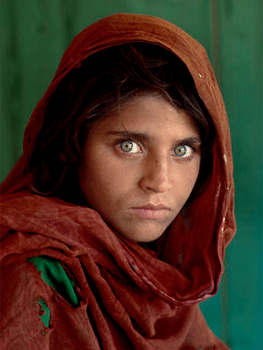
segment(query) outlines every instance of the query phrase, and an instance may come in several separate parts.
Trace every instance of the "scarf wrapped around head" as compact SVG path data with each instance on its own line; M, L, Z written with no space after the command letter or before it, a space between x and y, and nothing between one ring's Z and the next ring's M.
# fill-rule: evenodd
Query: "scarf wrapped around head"
M22 283L17 280L26 267L26 258L45 256L59 260L74 280L80 300L80 306L72 309L47 286L37 282L21 291L20 304L26 303L29 293L33 293L34 288L42 290L43 297L51 311L51 324L44 337L45 349L61 348L110 349L226 349L225 345L216 339L206 325L197 304L216 293L222 273L225 249L235 233L233 201L234 196L231 146L228 122L223 100L206 53L202 46L178 27L162 19L145 15L115 14L94 23L78 34L64 54L54 78L32 115L25 132L23 154L1 187L2 196L1 211L2 239L1 258L3 268L13 271L13 285ZM160 243L161 250L158 257L148 250L115 234L95 211L89 208L65 202L60 199L33 194L30 190L31 177L28 162L43 124L49 100L65 76L74 69L78 69L87 57L112 46L134 42L150 43L163 47L178 57L184 62L193 78L197 91L212 119L216 130L216 136L213 148L213 168L209 183L205 190L186 210L183 215L179 214ZM35 335L40 327L36 321L26 335L20 325L15 325L24 345L29 338L35 339L31 349L38 349L42 342ZM35 273L30 270L29 276ZM13 302L7 299L6 304Z

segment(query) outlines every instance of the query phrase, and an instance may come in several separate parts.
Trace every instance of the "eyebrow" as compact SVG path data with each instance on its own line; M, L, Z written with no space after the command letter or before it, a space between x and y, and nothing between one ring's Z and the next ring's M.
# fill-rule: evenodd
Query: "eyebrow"
M150 136L144 133L142 133L131 131L110 131L106 133L109 135L117 136L129 139L129 138L134 139L141 142L149 142L151 138ZM192 144L199 145L201 144L201 140L200 137L194 137L196 136L192 137L187 137L183 139L177 140L176 141L177 144L189 143Z
M143 142L149 142L150 140L150 139L149 135L142 133L130 131L111 131L106 134L122 137L129 139L130 138Z

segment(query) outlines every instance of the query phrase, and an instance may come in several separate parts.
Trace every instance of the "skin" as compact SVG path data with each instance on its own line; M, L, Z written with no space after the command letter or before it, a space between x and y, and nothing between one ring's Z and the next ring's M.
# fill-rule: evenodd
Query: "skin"
M200 153L201 143L199 134L192 119L183 111L178 111L172 104L162 97L154 94L149 94L136 97L126 103L116 112L106 118L99 119L92 126L85 143L83 161L79 169L79 182L82 193L86 200L88 205L98 211L104 220L119 234L134 242L149 242L159 238L179 213L189 197L197 179L200 167L201 157Z

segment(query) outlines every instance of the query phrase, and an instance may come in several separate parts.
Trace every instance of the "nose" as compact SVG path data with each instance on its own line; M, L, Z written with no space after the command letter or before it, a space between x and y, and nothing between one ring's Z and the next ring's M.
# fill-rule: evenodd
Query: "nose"
M142 176L140 180L140 186L143 190L155 192L159 192L161 193L169 191L172 187L172 173L171 165L168 160L164 155L163 157L159 156L160 157L153 157L145 161L144 168Z

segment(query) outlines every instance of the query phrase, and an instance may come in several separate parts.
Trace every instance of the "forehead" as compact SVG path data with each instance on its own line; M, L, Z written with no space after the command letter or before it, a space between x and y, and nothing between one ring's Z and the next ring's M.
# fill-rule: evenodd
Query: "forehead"
M109 134L115 131L125 131L143 133L152 137L164 136L172 134L177 137L200 136L192 118L183 111L178 110L178 109L164 98L158 95L148 94L147 95L137 96L122 104L119 108L103 118L96 121L91 134Z

